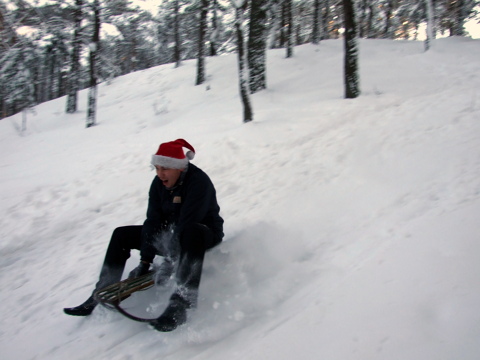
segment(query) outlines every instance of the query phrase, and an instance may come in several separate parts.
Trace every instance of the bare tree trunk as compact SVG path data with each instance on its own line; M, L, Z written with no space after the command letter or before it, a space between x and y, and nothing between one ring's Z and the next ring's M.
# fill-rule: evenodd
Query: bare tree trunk
M174 57L175 67L179 67L181 64L181 40L180 31L179 26L180 28L179 7L179 0L175 0L174 5L174 37L175 41L174 50Z
M387 0L385 18L386 16L386 22L384 32L384 38L391 39L393 39L393 34L391 20L394 8L393 0Z
M100 7L99 0L94 0L93 6L94 12L94 30L92 40L90 44L90 85L88 97L88 101L87 120L86 127L88 128L94 126L96 123L97 83L97 74L96 63L99 44L101 23L100 20Z
M82 18L82 14L83 0L76 0L76 4L74 14L74 18L75 24L73 41L72 45L71 66L70 73L68 81L68 90L66 110L67 113L74 113L77 111L78 89L79 74L78 74L80 66L79 62L80 58L81 41L80 36Z
M251 105L248 84L248 69L246 68L247 60L246 46L244 38L244 31L243 27L244 23L244 12L248 3L244 0L237 1L231 0L232 3L235 8L236 17L235 18L235 27L237 35L238 61L239 81L240 95L243 106L243 122L246 123L253 120L253 113Z
M464 34L464 24L466 15L465 6L465 1L463 0L457 0L455 3L455 12L453 30L453 35L456 36L463 36Z
M218 29L218 21L217 16L218 4L218 0L213 0L212 9L212 31L210 37L210 56L215 56L217 55L217 51Z
M321 40L324 40L329 39L329 26L328 21L330 14L330 5L329 0L324 0L325 6L325 12L321 11L322 15L321 14L322 24L322 31Z
M432 3L432 0L425 0L426 2L427 24L426 37L424 45L425 51L429 50L431 46L431 41L435 40L434 39L434 32L433 30L435 25L434 24L434 15L433 13L434 11Z
M345 36L345 61L344 65L345 85L345 98L357 98L360 94L359 85L358 62L358 40L356 34L356 27L354 9L352 0L343 0Z
M204 84L205 80L205 40L207 21L208 8L209 4L209 0L201 0L200 22L199 27L198 49L197 66L197 72L196 85Z
M266 89L266 39L267 29L266 25L267 21L267 0L256 0L251 3L250 18L250 26L248 44L248 55L249 81L250 91L254 93L261 90Z
M286 27L287 25L286 34L286 57L289 58L293 56L293 19L292 0L284 0L285 2L286 20Z
M312 44L319 44L320 40L320 28L319 24L320 10L320 0L314 0L314 8L313 19L312 34L311 38Z

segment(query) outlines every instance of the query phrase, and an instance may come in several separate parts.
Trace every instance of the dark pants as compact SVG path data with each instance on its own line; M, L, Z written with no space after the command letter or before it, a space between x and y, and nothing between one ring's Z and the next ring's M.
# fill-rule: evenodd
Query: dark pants
M169 241L176 241L178 246L172 246L179 249L177 254L166 253L165 246L161 246L157 247L157 255L172 258L177 263L175 267L176 271L175 275L177 284L176 296L179 296L186 301L190 307L196 305L197 298L205 252L216 245L221 241L207 226L200 224L195 224L185 229L177 238L172 239ZM131 226L120 227L114 230L108 247L98 281L94 290L98 290L121 280L127 259L129 258L131 249L140 249L142 240L142 225L135 225Z

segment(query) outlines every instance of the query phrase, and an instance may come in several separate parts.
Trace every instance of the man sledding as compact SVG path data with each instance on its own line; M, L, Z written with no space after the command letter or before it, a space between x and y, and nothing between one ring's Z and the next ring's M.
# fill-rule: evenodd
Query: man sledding
M158 151L152 157L151 163L155 168L157 175L150 186L147 217L143 225L126 226L115 229L110 240L98 281L92 294L85 302L78 306L64 309L67 315L85 316L90 315L99 303L94 296L96 292L120 281L131 249L139 249L141 261L137 267L129 273L129 278L137 278L148 273L156 254L164 258L159 272L165 277L173 275L176 281L176 288L169 300L169 304L161 316L149 323L158 331L171 331L187 321L187 310L196 306L204 256L206 251L219 244L223 238L223 220L220 215L214 186L207 174L190 162L195 154L194 148L184 139L160 144ZM185 155L183 148L189 149Z

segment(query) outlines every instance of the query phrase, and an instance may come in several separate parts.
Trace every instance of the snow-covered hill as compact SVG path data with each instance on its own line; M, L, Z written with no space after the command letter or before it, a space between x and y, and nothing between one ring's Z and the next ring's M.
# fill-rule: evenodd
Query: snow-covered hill
M208 81L204 86L194 86L195 62L187 62L179 69L163 66L121 77L99 88L98 126L85 130L86 92L80 93L81 110L75 115L64 114L65 99L42 104L29 116L26 132L20 134L21 115L0 121L0 277L1 293L0 358L5 359L219 359L427 360L477 360L480 356L480 240L480 40L452 38L435 41L433 49L425 54L421 42L370 40L360 42L361 98L343 100L341 40L323 41L320 46L295 47L295 58L285 59L283 49L268 52L268 89L252 97L256 121L242 125L235 55L207 59ZM145 215L148 188L154 175L148 164L159 143L183 137L198 150L194 163L205 170L215 183L225 223L226 241L207 255L198 308L187 325L172 333L159 333L100 307L88 318L67 317L61 308L80 304L92 290L112 231L116 226L141 223ZM136 253L128 263L128 271L139 261Z

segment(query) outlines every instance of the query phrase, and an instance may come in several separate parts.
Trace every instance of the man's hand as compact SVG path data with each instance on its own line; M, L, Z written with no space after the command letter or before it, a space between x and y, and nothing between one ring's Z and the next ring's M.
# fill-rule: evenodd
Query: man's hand
M130 272L128 278L135 278L145 274L149 271L150 265L151 264L145 261L140 261L139 265L134 269Z

